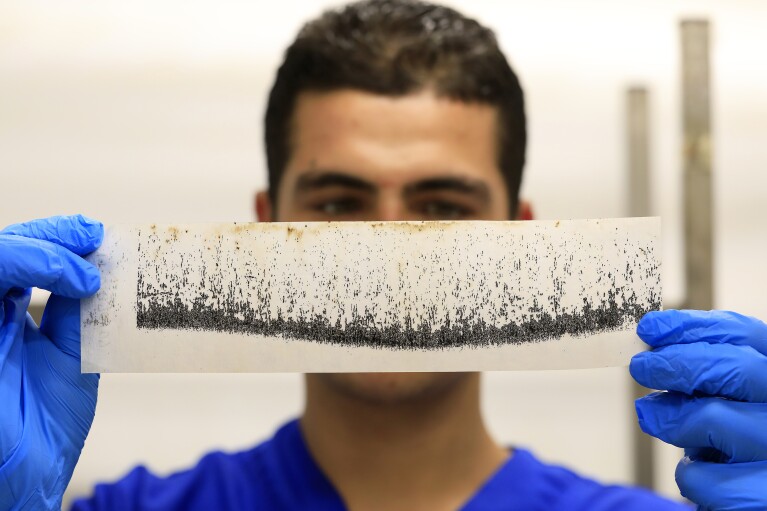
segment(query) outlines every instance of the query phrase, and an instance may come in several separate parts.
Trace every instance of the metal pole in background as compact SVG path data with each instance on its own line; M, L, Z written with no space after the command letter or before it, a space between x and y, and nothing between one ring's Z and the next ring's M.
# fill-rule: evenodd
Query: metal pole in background
M713 305L713 245L711 143L709 46L709 23L705 20L683 20L681 24L683 129L684 205L686 292L685 307L696 309L711 309Z
M711 149L709 34L709 23L705 20L683 20L680 25L681 40L683 143L683 197L684 239L686 286L683 307L698 309L711 309L714 304L713 269L713 211ZM654 466L646 467L647 462L653 463L653 454L648 459L643 449L652 452L652 443L645 448L641 438L634 441L635 455L635 476L638 483L652 488L654 484ZM641 165L641 158L637 158L635 164L638 170ZM635 385L634 392L641 392L641 387ZM637 141L635 147L641 147L641 141Z
M633 216L649 216L651 212L650 203L650 159L648 90L643 87L633 87L628 89L626 97L626 124L628 180L628 215ZM641 431L634 417L632 407L632 416L630 421L632 425L633 477L635 484L650 489L654 489L654 450L653 439ZM630 379L631 393L633 400L652 391Z
M650 216L649 138L648 90L644 87L630 87L627 92L627 121L628 177L628 215L633 216Z

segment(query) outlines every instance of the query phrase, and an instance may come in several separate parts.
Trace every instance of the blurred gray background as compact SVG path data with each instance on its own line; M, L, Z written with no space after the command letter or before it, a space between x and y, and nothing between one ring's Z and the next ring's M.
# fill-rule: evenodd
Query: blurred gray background
M261 122L267 93L282 53L303 21L333 3L291 0L268 4L238 1L1 0L0 5L0 225L55 214L81 212L107 223L141 222L253 221L252 194L266 184ZM526 91L530 134L529 158L523 190L540 219L625 216L626 210L625 89L633 84L647 85L650 95L653 213L663 217L664 299L671 306L683 299L681 196L681 133L678 22L684 17L704 17L712 22L713 161L715 174L715 281L717 306L767 318L767 268L764 263L767 177L767 30L767 4L760 1L675 1L542 0L538 2L470 0L448 2L494 28ZM67 497L88 493L95 482L114 480L139 462L162 474L188 466L210 449L241 450L269 436L278 424L300 412L303 392L299 375L104 375L96 418ZM633 411L626 368L599 370L486 374L484 405L492 432L506 443L530 447L546 460L563 463L607 482L631 482ZM659 446L656 461L658 489L670 496L678 495L672 477L679 451ZM34 302L42 304L46 294L37 292Z

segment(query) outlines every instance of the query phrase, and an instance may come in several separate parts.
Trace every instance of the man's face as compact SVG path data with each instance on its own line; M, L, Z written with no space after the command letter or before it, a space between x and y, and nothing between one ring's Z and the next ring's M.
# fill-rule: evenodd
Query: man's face
M498 165L496 110L491 106L439 98L429 90L400 97L383 96L352 90L339 90L330 92L305 92L299 96L293 117L291 155L276 195L275 218L271 217L271 206L265 193L258 195L257 210L262 221L358 221L437 220L508 220L509 199ZM449 373L356 373L312 376L345 393L370 400L388 402L424 397L447 387L463 376Z

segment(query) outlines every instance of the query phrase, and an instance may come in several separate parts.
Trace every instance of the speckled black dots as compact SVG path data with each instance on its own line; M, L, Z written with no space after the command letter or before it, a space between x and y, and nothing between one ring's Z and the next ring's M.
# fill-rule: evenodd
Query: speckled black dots
M489 325L480 319L474 321L470 319L432 329L427 322L417 326L407 323L401 327L390 326L382 328L372 327L369 319L358 317L346 324L330 324L326 318L318 316L308 320L258 319L251 313L242 318L234 313L238 306L211 309L200 305L188 307L178 302L160 304L155 301L149 301L138 308L137 327L152 329L189 329L273 336L358 347L363 346L378 348L411 349L437 349L537 342L558 338L566 334L575 336L618 329L630 321L635 322L645 313L660 308L659 302L647 310L629 302L619 307L613 302L597 308L585 306L580 314L563 313L557 316L545 313L520 323L509 323L501 327Z
M354 347L430 350L539 342L558 338L568 334L576 337L623 328L636 322L647 311L660 309L658 264L651 249L620 240L610 243L602 252L585 247L593 242L576 236L549 237L548 231L499 236L496 228L478 227L469 234L450 239L449 230L432 232L429 239L423 238L423 225L408 238L384 226L338 230L342 242L331 246L311 245L311 233L293 225L282 234L262 235L252 243L228 232L214 236L172 232L173 241L186 240L187 251L166 249L169 233L147 232L139 234L141 246L137 286L136 319L138 328L213 331L296 339ZM454 252L449 258L423 244L427 241ZM608 252L623 255L617 268L614 255L610 255L611 267L604 264ZM637 297L637 283L645 283L646 293ZM284 254L283 263L263 254ZM345 247L353 247L354 257L350 257Z

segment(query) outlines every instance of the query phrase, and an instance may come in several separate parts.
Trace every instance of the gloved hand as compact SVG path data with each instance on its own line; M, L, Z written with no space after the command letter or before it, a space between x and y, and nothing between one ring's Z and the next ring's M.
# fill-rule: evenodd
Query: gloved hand
M80 373L80 299L96 292L100 285L99 271L80 256L93 251L100 245L103 235L101 223L79 216L56 217L10 226L0 232L0 399L0 510L17 509L60 509L62 496L71 476L93 419L97 395L98 375ZM26 312L31 296L31 286L52 291L39 329Z
M636 403L639 424L643 431L664 441L685 449L685 456L677 466L676 479L682 495L697 504L699 510L767 510L767 325L759 320L731 312L715 311L669 311L647 313L638 324L637 334L655 350L636 355L631 361L630 372L637 382L647 387L666 390L640 398Z

